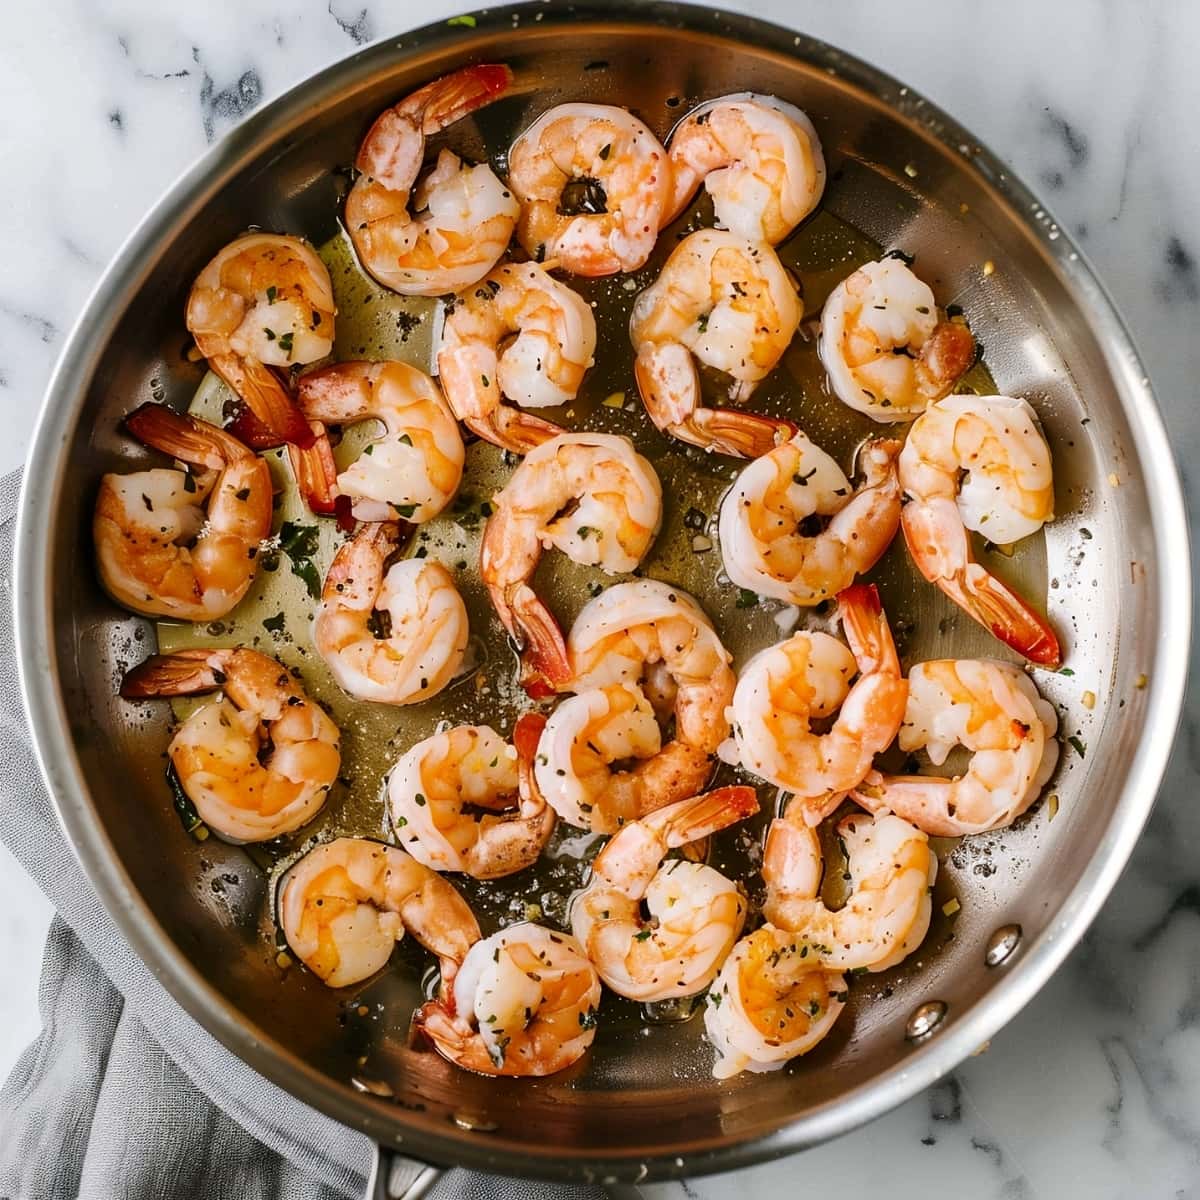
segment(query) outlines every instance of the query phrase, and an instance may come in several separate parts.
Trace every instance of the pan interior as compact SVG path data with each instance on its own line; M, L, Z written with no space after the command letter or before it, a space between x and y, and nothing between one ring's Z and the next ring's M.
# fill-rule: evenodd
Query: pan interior
M1120 471L1129 436L1110 369L1073 292L1039 241L982 176L907 115L816 64L681 29L546 23L495 35L483 53L458 40L406 59L383 48L362 60L339 93L309 112L299 135L270 138L170 233L102 348L73 441L53 551L56 653L74 736L97 819L143 901L175 947L264 1037L316 1071L386 1137L405 1129L410 1152L459 1153L559 1174L589 1160L699 1154L820 1112L920 1052L903 1038L906 1018L922 1000L943 999L956 1020L1004 976L983 966L984 946L998 925L1020 923L1029 942L1047 930L1103 837L1120 792L1122 763L1140 735L1142 666L1150 652L1149 590L1124 587L1127 575L1153 571L1149 518L1136 470ZM490 446L472 445L463 499L418 542L456 571L472 612L477 668L441 698L404 711L346 704L307 649L305 584L281 561L230 619L203 630L155 626L117 610L98 590L88 553L90 508L102 472L135 469L147 456L116 429L120 416L147 399L220 407L221 389L184 355L183 304L191 279L218 247L251 224L303 234L324 247L341 308L335 357L399 357L428 366L434 305L385 295L358 271L337 220L348 166L364 129L380 108L469 57L509 61L517 75L516 93L452 129L445 142L472 159L492 154L548 105L571 98L629 106L661 136L698 100L751 87L800 105L816 123L831 173L823 206L780 251L801 281L809 319L835 282L883 247L905 249L942 304L960 304L987 353L970 386L1029 397L1055 454L1057 521L1009 557L993 555L997 571L1046 603L1072 674L1035 671L1035 683L1058 706L1063 734L1071 738L1046 799L1010 830L943 846L932 929L923 949L897 969L854 982L851 1007L817 1051L777 1073L715 1083L698 1015L642 1010L607 997L594 1049L577 1068L542 1081L487 1080L464 1074L408 1040L408 1017L421 992L426 956L405 943L385 974L359 988L335 993L302 970L279 967L271 897L277 867L313 838L344 831L384 837L379 781L390 761L442 719L486 721L507 732L521 699L505 682L514 664L477 584L479 505L511 470ZM318 822L280 849L250 851L184 835L165 783L166 706L127 705L114 696L121 674L159 644L255 642L303 670L307 687L344 715L347 773ZM666 446L640 412L623 323L633 294L620 281L571 282L594 301L601 334L596 367L564 424L630 434L656 464L667 498L663 531L644 573L685 586L700 598L739 659L777 639L790 616L771 603L740 607L736 590L721 582L719 552L693 550L692 509L711 519L735 464ZM1002 648L915 577L899 540L876 573L906 665L935 656L1005 656ZM826 396L812 341L801 337L754 406L791 415L849 471L856 445L876 428ZM482 896L469 885L486 927L531 915L558 924L587 852L560 829L554 858ZM594 578L550 554L537 584L569 622ZM745 871L752 840L744 833L717 839L713 862ZM670 230L635 286L653 277L675 238ZM290 615L284 636L261 623L282 610ZM326 527L317 561L326 564L334 538ZM710 219L694 205L676 228ZM799 627L820 625L820 615L801 614Z

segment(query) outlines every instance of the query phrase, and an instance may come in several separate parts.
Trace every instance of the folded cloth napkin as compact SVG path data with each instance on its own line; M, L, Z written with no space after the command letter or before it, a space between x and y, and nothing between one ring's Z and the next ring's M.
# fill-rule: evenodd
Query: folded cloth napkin
M373 1152L370 1140L284 1093L229 1052L183 1011L125 942L76 862L62 834L34 758L19 694L11 610L13 541L20 473L0 479L0 757L6 765L0 788L0 837L58 909L49 934L41 982L42 1034L21 1056L0 1094L0 1196L8 1200L199 1198L206 1200L307 1199L363 1196ZM438 1200L467 1196L471 1200L588 1200L605 1195L599 1188L558 1188L455 1170L444 1175L430 1195Z

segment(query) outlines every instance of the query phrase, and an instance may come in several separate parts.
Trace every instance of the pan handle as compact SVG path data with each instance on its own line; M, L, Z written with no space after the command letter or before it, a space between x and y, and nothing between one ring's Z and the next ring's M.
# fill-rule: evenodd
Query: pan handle
M444 1169L406 1156L388 1147L376 1144L373 1164L367 1181L365 1200L421 1200L428 1195L444 1173Z

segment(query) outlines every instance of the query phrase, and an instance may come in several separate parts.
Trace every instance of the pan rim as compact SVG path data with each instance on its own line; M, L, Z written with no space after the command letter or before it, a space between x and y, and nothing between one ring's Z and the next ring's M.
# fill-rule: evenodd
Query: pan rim
M241 1060L304 1102L364 1133L409 1153L408 1134L419 1131L423 1155L480 1169L561 1179L658 1178L731 1169L774 1158L832 1138L876 1118L943 1076L1007 1023L1041 989L1090 925L1126 864L1156 799L1182 711L1191 617L1188 531L1180 482L1166 431L1135 347L1104 286L1064 231L1053 240L1024 213L1049 212L997 157L942 110L887 74L830 45L769 22L685 4L653 3L615 13L600 1L578 4L520 4L491 10L471 28L429 25L349 55L295 85L206 150L161 197L120 247L85 303L51 377L26 464L15 543L14 606L20 685L36 755L60 823L85 873L137 954L187 1012ZM124 304L178 228L246 161L300 123L322 96L346 93L353 83L424 50L482 50L493 33L510 30L513 18L539 13L539 31L585 24L613 28L665 25L738 42L828 68L877 101L921 106L923 135L954 150L964 142L973 147L963 169L978 171L1065 277L1102 349L1130 430L1139 467L1155 464L1146 489L1155 545L1157 630L1141 737L1101 844L1049 925L975 1005L904 1060L846 1095L750 1140L733 1137L694 1146L642 1147L600 1156L562 1146L514 1145L420 1122L398 1107L354 1095L271 1039L210 984L171 941L138 894L96 816L73 744L57 676L50 623L52 572L48 548L59 494L65 483L62 447L74 436L88 382Z

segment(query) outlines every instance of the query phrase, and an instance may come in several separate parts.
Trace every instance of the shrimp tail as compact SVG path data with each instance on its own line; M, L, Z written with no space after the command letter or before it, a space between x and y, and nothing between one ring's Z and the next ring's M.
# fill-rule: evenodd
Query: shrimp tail
M247 456L250 452L244 444L224 430L186 414L177 412L165 404L147 402L126 417L123 423L128 432L144 444L195 466L219 470L233 460Z
M1061 651L1057 637L1045 618L1036 613L1022 598L973 560L967 535L951 500L934 500L925 502L911 502L903 509L902 524L906 541L914 561L926 580L935 584L947 597L1004 643L1031 661L1050 667L1061 664Z
M545 805L545 800L535 780L535 762L541 737L548 720L544 713L526 712L519 717L514 727L512 739L518 758L519 793L522 806L532 805L540 807Z
M152 657L126 673L118 693L125 699L140 699L173 696L192 695L215 690L223 685L226 677L220 666L224 660L220 651L192 649Z
M865 674L885 672L896 676L900 675L900 665L894 641L887 618L884 613L876 584L859 584L848 587L837 595L838 610L845 636L861 672Z
M523 764L532 764L537 752L539 742L548 720L544 713L528 712L521 715L513 730L513 743L517 751L519 762Z
M499 404L490 414L481 417L467 416L463 418L464 424L478 437L502 448L523 456L543 443L565 432L563 428L551 422L519 409Z
M876 815L889 812L913 824L930 836L959 837L965 832L962 820L952 812L952 794L951 781L929 776L888 776L874 770L849 795L859 806ZM984 832L989 827L986 823L968 832Z
M730 456L751 459L763 456L782 443L791 439L799 431L799 426L789 420L730 409L697 409L692 422L703 441L694 443Z
M635 361L635 378L647 413L659 431L706 450L743 458L759 458L796 434L799 427L789 420L724 408L701 407L699 375L690 351L679 343L643 345Z
M756 789L746 786L726 786L680 801L657 810L641 820L644 825L659 831L668 848L677 848L722 830L756 813L759 808Z
M212 358L209 363L234 390L243 402L241 410L230 427L233 434L255 449L267 449L287 443L308 449L313 443L315 434L279 376L268 366L251 361L231 363L223 358Z
M521 686L532 699L543 699L563 689L569 682L572 675L565 640L560 626L554 616L528 585L522 583L515 591L510 604L513 617L523 637L521 652L522 672Z
M344 529L346 518L350 519L350 530L354 523L344 504L340 513L337 502L342 499L337 490L337 470L328 436L322 423L315 421L310 425L313 438L309 446L302 448L294 443L288 444L288 454L300 494L311 511L319 514L339 516L339 523Z
M507 64L485 63L467 67L437 79L413 93L395 107L404 114L420 120L422 135L429 136L498 99L508 91L513 81L513 72Z

